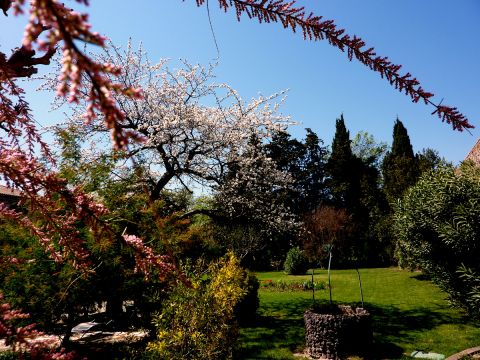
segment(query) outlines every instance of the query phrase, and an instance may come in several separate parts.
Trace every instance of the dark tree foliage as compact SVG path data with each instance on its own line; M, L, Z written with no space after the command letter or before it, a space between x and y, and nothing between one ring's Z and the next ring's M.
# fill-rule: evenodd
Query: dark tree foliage
M267 156L275 162L277 169L288 172L293 177L293 182L292 191L286 195L287 197L286 201L291 208L298 214L302 214L310 211L314 209L325 200L327 191L325 181L326 177L325 168L328 151L323 145L323 141L311 129L307 128L305 138L303 142L296 139L292 139L290 134L284 131L279 132L272 137L272 141L264 146Z
M352 215L358 212L360 192L359 159L352 154L351 145L350 134L345 125L343 114L336 122L336 130L333 141L331 154L328 160L326 167L328 175L328 184L331 194L331 200L334 206L338 208L344 208Z
M402 196L406 190L416 182L419 176L419 170L418 161L415 155L406 129L401 121L397 119L394 126L393 133L393 141L391 150L386 155L382 164L384 191L390 203L392 203Z
M307 128L306 131L307 133L304 142L305 152L303 160L303 172L300 179L297 180L301 187L303 196L303 207L304 211L311 211L318 207L328 196L328 190L326 187L326 162L328 154L327 148L323 146L323 142L311 129Z
M449 165L447 161L442 157L441 158L438 151L430 148L425 148L421 152L417 154L419 173L422 174L428 172L428 171L437 169L441 166L445 166Z
M357 157L352 153L350 135L345 125L343 115L336 121L336 131L332 145L332 151L326 167L328 175L328 184L331 195L330 202L336 209L344 209L350 216L354 228L349 236L353 238L348 241L349 249L343 250L344 258L340 259L345 266L353 261L356 265L379 265L388 263L388 256L384 253L379 234L378 224L386 210L386 202L379 188L380 177L379 172L374 163Z

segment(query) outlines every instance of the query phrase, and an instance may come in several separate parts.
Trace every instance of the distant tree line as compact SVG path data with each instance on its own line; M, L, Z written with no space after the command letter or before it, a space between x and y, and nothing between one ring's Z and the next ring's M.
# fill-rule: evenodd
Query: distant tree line
M302 225L301 231L274 234L275 239L265 242L245 260L250 267L263 268L279 264L286 254L287 249L299 245L305 249L312 260L319 264L326 258L326 245L333 245L337 267L366 266L388 266L394 264L395 234L392 233L392 218L394 205L400 199L407 189L416 183L421 174L437 167L445 162L434 149L425 149L415 155L406 128L398 118L394 124L392 145L389 149L385 143L377 143L371 134L361 132L351 140L343 115L336 122L336 130L330 150L311 129L306 129L305 140L294 139L287 131L280 131L274 134L268 144L258 144L259 148L274 162L278 170L289 173L292 179L292 186L278 194ZM341 229L337 233L331 229ZM254 226L251 221L248 226Z

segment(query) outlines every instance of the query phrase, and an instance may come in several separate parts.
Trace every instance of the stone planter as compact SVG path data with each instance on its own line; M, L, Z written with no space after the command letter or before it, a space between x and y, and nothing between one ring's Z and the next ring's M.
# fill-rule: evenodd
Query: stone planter
M356 354L363 353L368 350L371 346L373 339L370 314L364 308L353 308L349 306L338 305L340 306L327 307L309 310L304 313L306 344L308 354L315 359L331 359L335 360L344 358L350 354Z

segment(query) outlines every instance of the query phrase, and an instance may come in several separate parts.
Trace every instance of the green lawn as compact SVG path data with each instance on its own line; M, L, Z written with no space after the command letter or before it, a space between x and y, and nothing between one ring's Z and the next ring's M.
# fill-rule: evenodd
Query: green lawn
M365 306L372 312L375 344L373 349L374 357L380 359L399 359L415 350L431 351L444 354L448 356L469 347L480 345L480 327L459 310L450 308L445 300L445 295L420 274L391 268L385 269L361 269L364 292ZM304 343L303 312L312 304L312 291L284 291L261 288L259 292L260 301L259 318L253 325L242 329L240 341L240 359L293 359L293 353L302 350ZM359 286L355 270L333 270L332 275L332 293L334 301L341 303L358 303L360 299ZM262 283L281 281L288 282L300 282L311 279L310 275L288 276L281 272L263 272L256 274ZM328 290L316 291L316 298L323 302L328 300ZM327 282L327 275L325 269L317 272L315 280Z

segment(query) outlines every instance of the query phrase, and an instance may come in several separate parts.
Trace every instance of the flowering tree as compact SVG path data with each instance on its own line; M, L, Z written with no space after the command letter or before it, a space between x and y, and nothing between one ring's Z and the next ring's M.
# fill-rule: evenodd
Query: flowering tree
M130 144L127 150L117 154L124 169L129 166L147 190L151 201L160 200L164 189L177 185L188 189L191 182L217 189L222 194L220 204L224 214L232 215L235 208L237 218L245 215L245 211L262 222L270 231L274 228L287 227L290 222L285 220L289 210L281 206L273 206L272 202L263 198L260 194L271 194L276 188L286 188L290 180L286 173L276 169L263 151L253 151L252 138L259 144L268 142L274 133L285 129L291 122L289 118L277 114L278 105L272 102L280 94L254 99L248 103L244 102L236 91L227 85L214 83L213 68L194 66L184 62L184 67L173 72L165 68L165 61L152 65L141 47L135 51L130 43L125 51L112 45L104 54L94 58L99 62L109 61L124 70L116 79L125 86L141 87L144 91L141 100L119 94L113 96L126 115L120 122L121 128L126 130L139 141ZM97 145L84 152L84 159L102 158L108 148L102 141L109 132L102 115L98 114L88 127L83 126L83 114L89 105L88 97L78 96L79 103L67 125L68 129L76 129L78 137L85 140L91 138ZM202 209L204 213L213 214L214 210ZM181 216L193 215L201 210L197 210ZM80 88L80 94L88 94Z
M3 297L0 293L0 338L5 339L5 345L11 346L13 352L23 352L28 351L31 359L48 360L52 359L63 360L71 360L76 358L75 352L65 352L63 349L57 352L51 349L55 342L52 338L39 339L42 333L36 330L34 324L19 326L19 322L29 317L29 315L17 310L11 308L10 304L4 301Z
M126 144L128 135L117 127L117 121L124 116L118 105L113 103L112 93L122 93L126 96L138 97L139 91L130 87L124 87L111 81L107 74L118 74L119 70L111 65L96 63L81 52L74 41L79 40L103 46L104 39L97 34L90 31L86 15L79 14L54 1L32 1L30 5L31 18L25 32L25 36L22 46L14 51L9 58L0 52L0 95L1 129L4 133L0 141L0 172L7 185L21 190L25 206L41 220L41 226L22 213L0 204L0 215L13 220L30 230L39 240L55 261L71 260L76 266L87 269L89 265L88 252L76 225L79 221L87 226L99 237L114 237L102 219L106 212L105 208L83 192L79 187L68 187L66 181L48 169L45 163L55 164L49 148L41 138L34 124L23 91L17 84L16 79L23 77L28 77L37 72L36 65L48 64L58 42L63 41L63 65L59 79L58 95L66 95L66 89L70 89L68 101L78 101L77 96L82 74L91 80L88 95L91 110L100 111L112 132L115 145L119 147ZM166 259L158 257L153 260L149 249L140 246L138 240L125 235L124 241L131 244L139 253L139 257L158 267L162 273L172 269L166 265ZM11 5L15 14L22 12L24 1L1 1L1 7L6 15ZM46 54L35 58L34 43ZM40 149L44 160L40 162L35 152L36 148ZM139 267L146 268L146 263L141 263Z
M83 192L80 187L69 187L66 181L50 170L48 165L54 164L52 153L37 131L23 90L17 83L18 78L29 77L37 72L37 65L48 64L60 42L63 48L62 67L59 82L58 92L74 102L83 74L91 80L89 89L90 109L100 111L112 132L115 146L125 146L129 135L117 126L117 121L123 117L123 113L113 101L111 93L122 93L128 96L139 96L139 90L121 86L110 81L108 74L118 73L119 69L107 64L96 63L82 53L77 46L79 41L103 45L104 39L90 30L86 16L73 11L57 1L30 1L30 21L26 28L23 43L8 56L0 52L0 130L2 134L0 141L0 175L8 186L22 190L22 205L33 217L0 203L0 217L12 220L32 233L55 261L69 261L76 267L88 272L91 267L91 261L85 239L76 226L83 223L97 238L119 239L132 246L135 252L138 268L148 273L153 266L161 277L173 271L173 267L166 258L155 254L137 238L126 234L122 237L116 236L102 219L107 210ZM24 6L24 0L15 1L1 0L0 7L6 16L12 7L14 14L22 13ZM21 342L21 337L14 337L12 342ZM42 162L36 154L36 150L41 152ZM36 57L36 51L41 51L43 55ZM24 330L17 328L16 333Z

